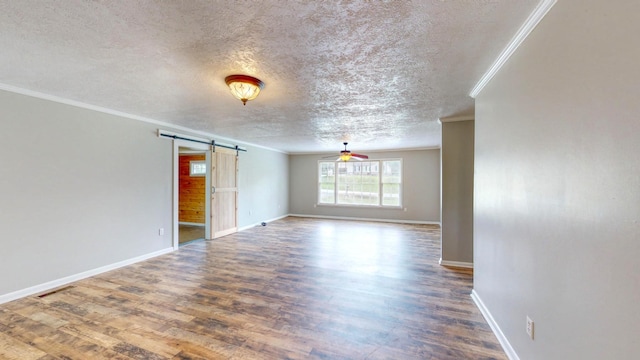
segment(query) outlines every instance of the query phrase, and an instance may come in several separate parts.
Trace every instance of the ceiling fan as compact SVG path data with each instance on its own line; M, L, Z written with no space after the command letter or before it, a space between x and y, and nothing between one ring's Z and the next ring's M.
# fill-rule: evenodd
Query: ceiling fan
M347 149L348 142L344 142L345 149L339 152L341 154L328 156L322 158L331 158L337 156L339 157L335 160L338 161L342 161L346 162L350 160L350 159L354 159L360 161L364 159L368 159L367 155L358 154L354 153Z

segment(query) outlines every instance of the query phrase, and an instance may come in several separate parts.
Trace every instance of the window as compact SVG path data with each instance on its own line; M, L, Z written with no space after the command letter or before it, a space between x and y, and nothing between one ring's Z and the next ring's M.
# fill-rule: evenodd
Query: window
M335 166L334 162L320 162L319 169L319 183L318 190L319 188L318 201L320 203L328 203L330 204L335 203Z
M374 160L351 162L319 161L318 166L318 204L328 204L366 206L401 207L402 169L401 159L393 160Z
M381 180L383 197L382 202L382 206L401 206L400 196L401 194L401 165L400 161L382 161L382 176Z
M206 162L204 161L190 161L190 176L205 176L206 174Z

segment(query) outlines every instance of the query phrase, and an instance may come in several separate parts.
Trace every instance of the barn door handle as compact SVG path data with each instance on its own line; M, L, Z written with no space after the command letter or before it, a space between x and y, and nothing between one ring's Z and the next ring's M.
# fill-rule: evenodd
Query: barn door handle
M216 190L216 187L214 186L212 186L212 195L215 194Z

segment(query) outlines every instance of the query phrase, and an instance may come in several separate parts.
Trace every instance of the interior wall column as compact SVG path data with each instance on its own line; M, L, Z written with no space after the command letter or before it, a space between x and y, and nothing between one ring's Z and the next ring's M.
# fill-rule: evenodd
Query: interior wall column
M468 117L446 118L440 119L442 126L441 169L441 257L440 264L446 266L473 267L473 206L474 142L474 116Z

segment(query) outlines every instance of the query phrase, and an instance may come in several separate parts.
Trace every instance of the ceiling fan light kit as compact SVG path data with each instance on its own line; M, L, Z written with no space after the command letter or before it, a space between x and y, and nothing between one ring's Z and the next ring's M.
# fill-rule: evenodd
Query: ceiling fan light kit
M226 85L227 83L233 96L242 101L245 106L247 101L255 99L259 94L261 90L264 86L264 82L254 77L246 75L230 75L225 78Z
M349 150L347 148L348 143L344 142L345 149L341 151L336 160L337 162L340 161L347 162L352 159L359 160L357 161L361 161L364 159L368 159L367 155L353 153ZM326 158L330 158L335 156L336 155L331 155L333 156L323 157Z

